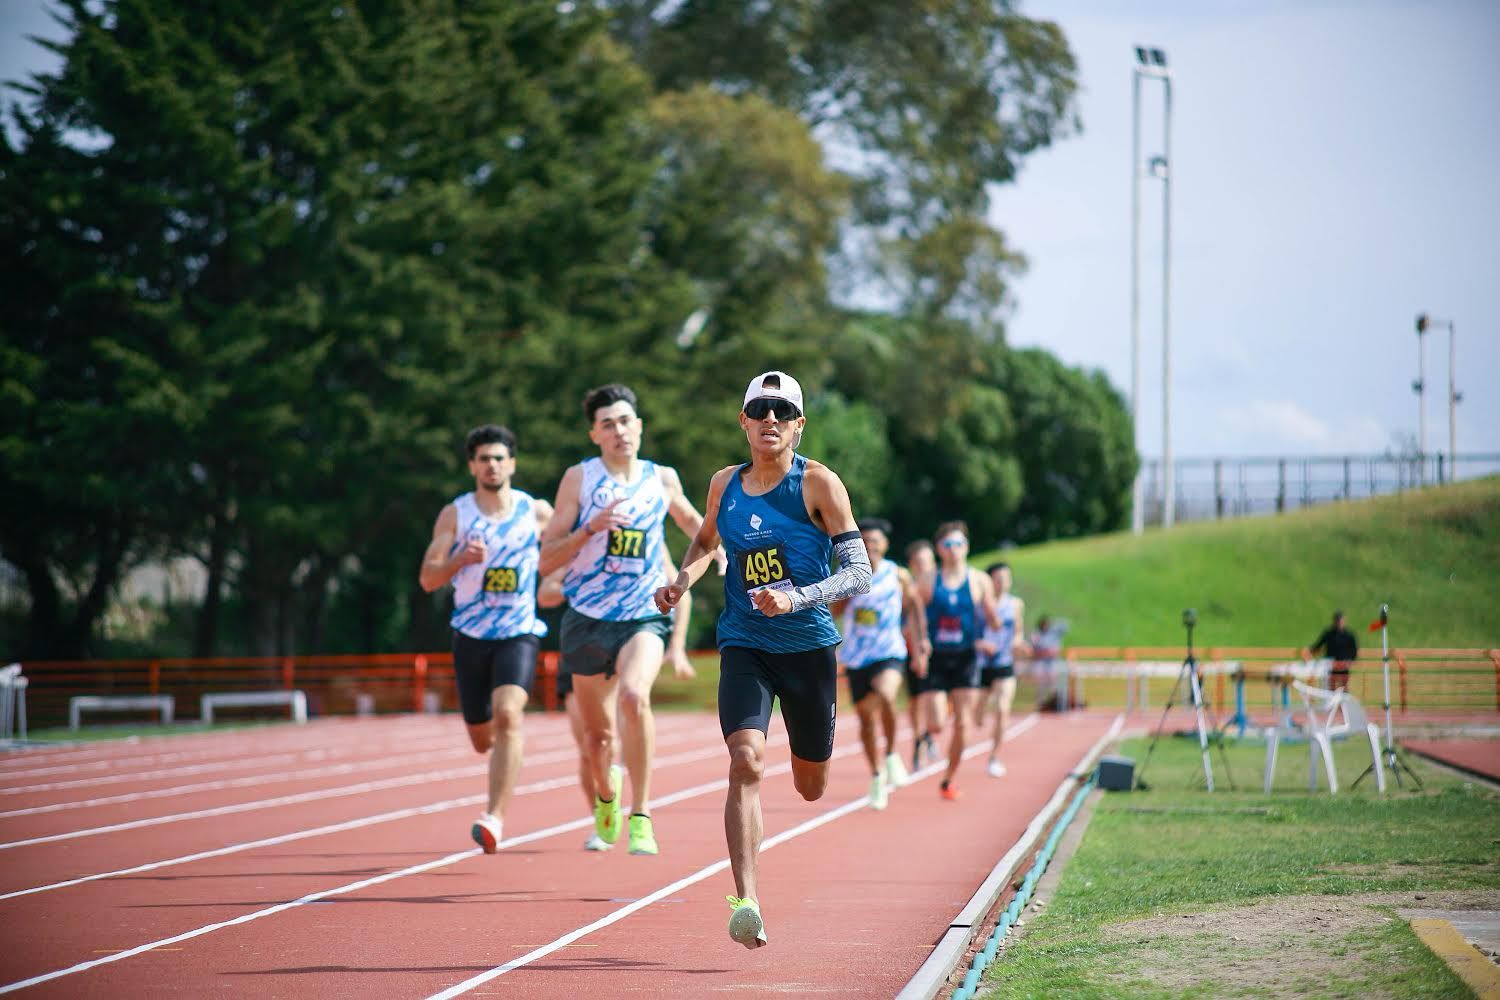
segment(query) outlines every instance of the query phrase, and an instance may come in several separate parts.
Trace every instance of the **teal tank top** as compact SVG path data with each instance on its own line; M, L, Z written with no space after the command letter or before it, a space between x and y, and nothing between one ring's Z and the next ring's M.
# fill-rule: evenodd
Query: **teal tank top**
M818 582L830 576L832 544L829 536L812 522L806 511L802 488L807 459L795 455L793 465L777 486L764 495L747 496L741 478L749 463L732 475L719 502L716 526L727 554L729 568L725 578L725 607L718 620L717 647L737 646L775 653L803 652L837 645L842 639L826 606L818 605L768 619L752 605L749 594L764 587L785 590Z

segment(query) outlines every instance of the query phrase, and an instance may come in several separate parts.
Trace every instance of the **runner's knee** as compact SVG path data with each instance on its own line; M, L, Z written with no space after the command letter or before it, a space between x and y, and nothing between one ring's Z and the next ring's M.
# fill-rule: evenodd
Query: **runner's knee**
M760 782L763 772L763 753L754 746L744 743L730 747L730 767L729 776L732 784L754 784Z
M805 771L794 770L794 785L799 794L807 801L815 801L822 797L827 787L827 768Z
M639 720L650 712L650 701L649 692L622 687L619 694L619 711L625 719L633 721Z

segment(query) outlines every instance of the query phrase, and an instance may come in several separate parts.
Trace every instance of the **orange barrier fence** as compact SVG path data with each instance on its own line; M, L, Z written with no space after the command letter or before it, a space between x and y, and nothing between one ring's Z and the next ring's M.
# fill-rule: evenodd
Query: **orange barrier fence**
M67 719L69 698L78 695L172 694L176 697L178 718L197 718L199 696L212 692L294 689L305 691L312 714L339 715L359 712L448 711L458 708L451 652L396 654L22 662L28 681L33 724L55 724ZM1183 656L1182 647L1072 647L1061 655L1062 675L1046 663L1021 663L1021 672L1045 689L1060 675L1075 704L1143 710L1163 706L1171 694ZM1391 704L1400 712L1500 712L1500 649L1402 649L1391 650ZM1303 662L1300 649L1256 647L1213 647L1198 651L1206 696L1222 712L1233 711L1241 697L1247 711L1269 710L1282 695L1283 686L1275 680L1277 668ZM1349 690L1368 707L1382 704L1382 666L1377 650L1353 664ZM556 710L557 652L543 652L532 692L532 706Z
M22 671L29 681L30 710L33 724L48 725L67 720L69 700L77 695L173 695L177 700L177 718L197 718L199 697L209 693L297 689L306 693L311 714L342 715L360 712L441 711L458 709L451 652L405 654L195 658L142 660L22 661ZM556 709L557 652L541 653L532 690L532 703L548 710Z
M1404 648L1390 650L1390 702L1395 711L1425 713L1460 712L1500 712L1500 649ZM1181 647L1074 647L1064 651L1065 679L1072 703L1140 709L1166 705L1179 673L1167 665L1180 666L1185 654ZM1282 699L1287 671L1307 664L1302 649L1255 647L1212 647L1197 651L1205 696L1213 706L1233 711L1239 703L1248 711L1270 709ZM1377 647L1352 664L1348 691L1368 707L1384 703L1384 681L1380 651ZM1186 703L1186 693L1179 694L1179 703Z

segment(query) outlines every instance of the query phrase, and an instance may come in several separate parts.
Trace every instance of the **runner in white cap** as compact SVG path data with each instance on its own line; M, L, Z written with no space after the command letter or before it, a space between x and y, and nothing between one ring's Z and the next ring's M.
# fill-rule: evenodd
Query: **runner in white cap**
M826 605L867 591L870 584L870 564L843 483L829 468L793 452L805 424L801 386L787 373L774 370L755 377L747 389L738 419L749 446L752 461L723 468L710 480L705 521L685 554L676 580L656 593L658 607L668 611L705 571L712 552L723 542L732 567L725 580L725 607L716 627L720 652L719 715L730 759L724 826L737 894L730 897L729 937L748 948L765 946L767 937L757 895L758 860L763 828L759 790L772 703L778 699L790 744L793 784L808 802L824 794L833 746L836 709L836 648L841 638ZM830 576L829 568L835 554L840 568Z

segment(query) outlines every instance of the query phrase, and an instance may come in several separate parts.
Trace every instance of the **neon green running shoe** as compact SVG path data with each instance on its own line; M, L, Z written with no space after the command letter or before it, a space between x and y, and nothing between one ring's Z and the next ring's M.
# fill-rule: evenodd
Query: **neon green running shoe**
M739 898L731 895L726 897L732 911L728 926L731 939L750 949L762 947L768 943L763 921L756 900L748 898Z
M655 855L659 853L659 849L654 833L653 822L649 816L641 815L631 815L628 821L629 841L628 852L633 855Z
M621 831L622 819L621 798L622 786L621 775L619 769L611 768L610 775L610 784L613 795L611 800L607 802L596 796L594 815L596 835L606 844L613 845L617 841Z

